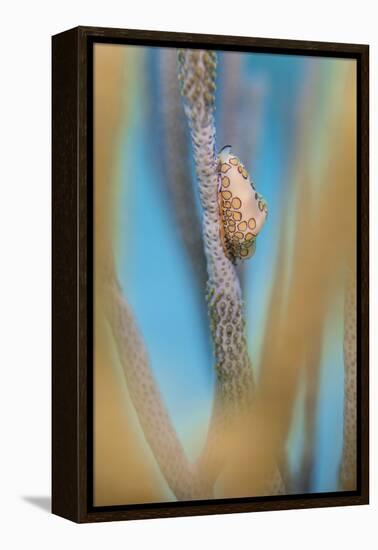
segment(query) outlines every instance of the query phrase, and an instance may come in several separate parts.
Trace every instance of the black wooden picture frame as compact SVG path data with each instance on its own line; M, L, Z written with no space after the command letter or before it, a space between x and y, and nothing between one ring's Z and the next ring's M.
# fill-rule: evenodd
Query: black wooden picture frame
M52 280L52 513L79 523L177 516L182 516L368 504L369 497L369 214L369 48L365 45L222 36L86 27L78 27L52 37ZM182 47L257 52L354 58L357 62L357 265L357 356L358 360L357 463L357 491L327 493L135 505L93 507L93 399L92 395L93 331L93 188L93 139L92 116L93 45L100 42L123 44Z

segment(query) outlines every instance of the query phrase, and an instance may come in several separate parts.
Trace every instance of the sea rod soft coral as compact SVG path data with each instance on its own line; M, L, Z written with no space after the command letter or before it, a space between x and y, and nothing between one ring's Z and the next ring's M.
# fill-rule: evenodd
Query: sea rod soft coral
M200 50L180 50L178 55L179 65L179 79L181 83L181 91L184 98L184 108L190 126L201 202L203 209L203 224L204 244L208 271L207 294L211 323L212 334L215 347L217 382L221 390L222 398L229 408L239 407L241 402L250 399L253 391L252 372L245 337L241 290L233 263L225 256L220 235L220 224L218 200L219 177L218 170L218 159L215 149L215 128L214 119L216 56L215 52Z
M216 364L216 391L214 409L207 445L202 457L202 467L209 483L213 483L220 472L223 462L223 457L213 451L220 446L219 439L225 433L224 428L232 429L232 424L252 401L254 390L252 368L247 348L242 296L239 281L233 261L225 255L220 232L221 221L219 212L218 195L220 184L219 161L216 153L214 112L215 106L216 53L211 51L197 50L178 50L178 70L185 111L190 126L201 202L203 210L203 223L204 243L208 274L207 297Z

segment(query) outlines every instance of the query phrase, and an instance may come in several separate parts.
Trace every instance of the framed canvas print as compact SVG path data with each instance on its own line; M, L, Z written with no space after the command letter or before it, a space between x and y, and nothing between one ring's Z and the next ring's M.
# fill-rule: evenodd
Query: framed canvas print
M84 522L360 504L368 504L368 46L362 45L80 27L53 36L53 342L52 493L53 513L78 522Z

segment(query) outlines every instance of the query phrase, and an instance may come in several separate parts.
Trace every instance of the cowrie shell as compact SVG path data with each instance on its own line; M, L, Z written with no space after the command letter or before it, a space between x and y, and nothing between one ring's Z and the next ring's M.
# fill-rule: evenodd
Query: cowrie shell
M220 212L220 233L225 254L231 260L251 258L255 251L255 241L265 222L268 212L267 205L262 196L257 193L247 171L238 158L231 151L231 146L224 146L219 155L219 171L220 185L218 193L218 200Z

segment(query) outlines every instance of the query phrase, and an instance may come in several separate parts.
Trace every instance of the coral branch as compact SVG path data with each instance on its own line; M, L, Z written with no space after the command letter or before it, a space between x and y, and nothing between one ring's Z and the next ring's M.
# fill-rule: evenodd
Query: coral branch
M129 307L123 297L121 289L111 268L102 280L106 290L104 294L104 307L115 340L130 396L138 416L143 432L163 475L172 491L178 500L190 500L204 498L209 496L202 488L195 473L194 468L190 465L172 424L150 367L147 352Z
M200 194L203 211L203 222L204 242L208 273L207 294L213 339L215 345L216 371L223 395L229 405L239 405L241 400L250 398L252 387L252 372L245 339L242 300L240 287L234 266L226 257L224 253L219 230L220 224L217 193L219 180L217 168L218 160L215 151L214 98L216 67L216 53L199 50L180 50L179 55L179 76L182 86L185 111L190 125Z
M310 493L312 488L311 484L314 472L316 444L316 417L320 387L320 374L322 343L322 327L320 324L315 331L308 351L305 355L305 386L304 409L303 413L304 419L304 436L303 453L297 486L297 490L302 493Z
M215 147L215 129L214 116L216 64L216 56L214 52L199 50L180 50L178 55L179 77L186 115L190 126L200 195L203 212L203 225L204 243L208 274L207 297L216 364L217 386L216 405L203 460L207 465L220 464L219 457L215 459L211 450L216 447L215 441L219 439L219 431L234 418L237 412L251 402L254 387L251 364L248 355L244 329L245 323L240 285L234 266L224 253L220 235L220 224L218 206L218 160ZM212 475L211 484L220 472L208 467L213 470L205 473Z
M356 359L356 281L354 273L350 275L345 300L344 341L344 404L343 453L340 468L340 483L343 490L356 490L356 485L357 438L357 428L356 424L357 408L357 382Z

